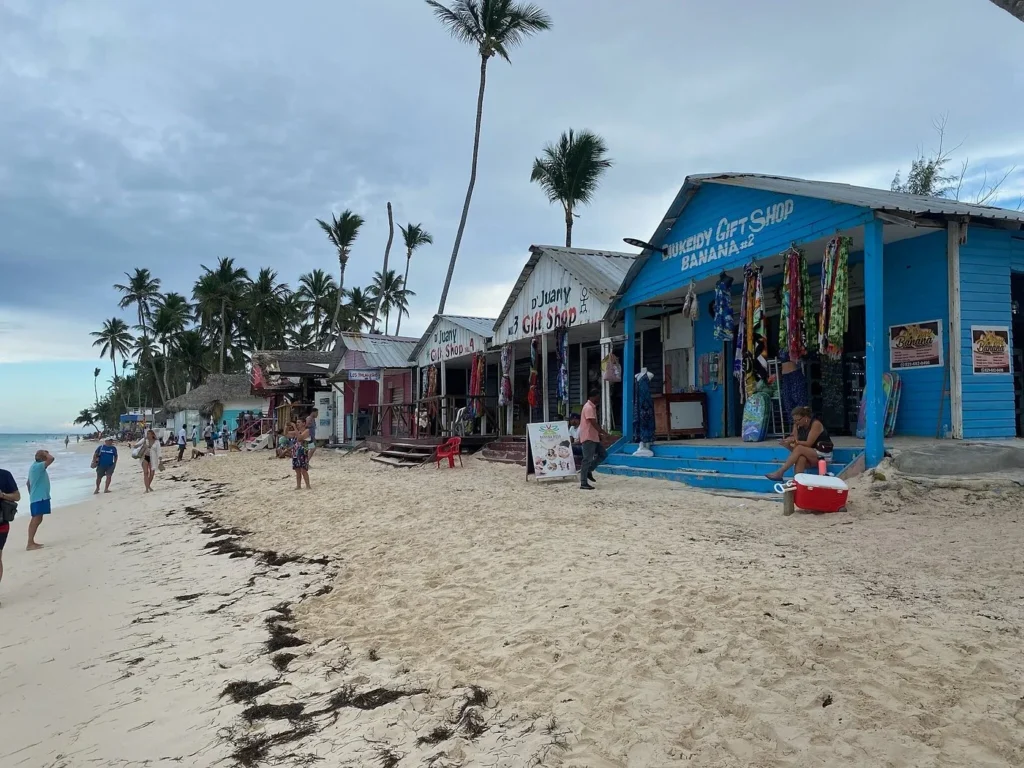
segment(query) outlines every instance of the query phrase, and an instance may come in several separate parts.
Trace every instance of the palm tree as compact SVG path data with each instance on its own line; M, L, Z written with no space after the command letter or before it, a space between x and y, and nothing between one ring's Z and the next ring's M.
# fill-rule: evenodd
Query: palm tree
M312 334L315 341L319 341L323 332L323 325L321 321L321 312L324 308L324 302L329 298L333 298L336 305L338 299L330 295L332 289L336 289L336 285L332 277L322 270L316 269L311 272L301 275L299 279L299 288L296 294L307 311L312 310L313 316Z
M114 374L114 382L118 379L116 360L117 356L126 357L132 346L133 338L126 323L121 318L112 318L104 321L103 328L99 331L95 331L89 334L95 338L93 346L101 346L101 357L109 356L111 360Z
M181 366L188 384L193 388L199 386L208 370L207 357L208 348L203 339L199 330L192 329L183 331L176 336L174 343L174 354L176 362Z
M600 136L585 130L577 134L572 129L562 134L557 144L548 144L543 151L543 158L535 158L530 181L539 183L551 203L558 202L562 204L565 216L566 236L566 247L571 247L574 212L577 206L590 203L599 184L601 175L612 166L612 161L606 157L607 147Z
M386 204L389 232L383 260L382 272L387 273L388 269L390 251L393 243L394 235L394 224L392 206L390 201ZM370 327L370 333L376 332L377 326L381 311L383 297L379 294Z
M396 309L400 318L402 314L408 314L408 299L416 294L404 288L403 279L396 274L395 270L389 270L385 273L377 272L374 278L374 282L369 291L370 295L376 300L377 304L383 312L385 317L385 336L388 332L390 313Z
M154 341L147 331L143 331L141 335L136 338L133 348L133 354L138 370L147 365L150 367L161 403L166 402L169 398L163 387L161 379L158 373L156 363L157 349Z
M115 284L114 288L123 294L118 306L123 309L135 304L138 315L138 325L141 329L151 317L151 310L153 305L158 298L161 281L157 278L153 278L149 270L144 268L136 268L133 274L124 273L128 279L127 284Z
M90 409L83 409L73 421L74 424L84 426L92 426L93 429L98 431L96 423L97 415ZM98 397L97 399L97 406L98 404Z
M432 235L424 229L421 224L413 224L411 223L404 227L400 225L400 230L403 236L405 246L407 250L407 262L403 282L403 286L407 286L408 282L409 267L414 250L424 245L433 244L433 240ZM400 327L402 317L400 313L396 326L396 336L400 334Z
M255 279L248 285L246 299L246 329L250 346L259 349L278 348L283 342L283 337L286 324L287 300L291 293L287 285L277 281L278 273L271 268L262 268Z
M344 305L338 331L361 332L370 321L373 309L372 291L365 291L357 286L346 292L348 300Z
M487 68L489 59L497 55L510 63L509 50L525 42L525 38L551 27L550 17L538 6L513 0L453 0L450 8L434 0L425 0L433 10L436 17L455 39L475 46L480 56L480 75L473 150L469 183L437 314L443 314L468 215L476 179Z
M169 359L168 348L174 344L177 337L186 327L188 319L188 306L183 296L179 294L168 294L167 299L163 305L158 307L152 318L152 332L161 345L163 360L163 390L165 398L171 398L171 390L169 380Z
M237 314L243 303L248 274L244 268L235 268L233 258L221 257L215 269L200 265L204 271L193 287L193 297L197 303L196 310L198 316L211 330L214 318L219 318L220 332L218 337L219 345L219 372L224 374L225 352L230 324L233 328L237 323Z
M102 370L98 367L94 367L94 403L98 404L99 400L98 393L98 378Z
M340 217L332 213L332 221L329 225L325 220L317 219L318 223L336 249L340 266L337 301L331 326L332 331L337 328L343 297L345 272L352 246L364 222L363 218L349 210L345 210Z

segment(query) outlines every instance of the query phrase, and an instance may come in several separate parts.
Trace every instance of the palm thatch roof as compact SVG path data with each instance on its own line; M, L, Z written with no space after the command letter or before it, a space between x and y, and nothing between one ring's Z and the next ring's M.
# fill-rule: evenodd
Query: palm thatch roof
M253 399L249 374L241 374L210 374L205 383L180 396L167 401L164 405L164 410L171 413L187 410L197 410L203 413L210 413L216 404L231 401Z

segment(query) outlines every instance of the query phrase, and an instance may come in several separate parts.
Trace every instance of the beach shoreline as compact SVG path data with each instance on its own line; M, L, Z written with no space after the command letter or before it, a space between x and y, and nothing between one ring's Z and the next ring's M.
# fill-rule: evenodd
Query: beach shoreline
M393 758L409 765L659 766L682 760L698 766L1021 764L1022 637L1020 492L932 490L863 481L852 496L848 515L782 517L778 504L696 494L667 483L600 476L600 492L585 497L570 485L526 484L520 467L493 466L469 457L465 470L394 470L322 450L311 462L312 491L296 491L289 462L235 453L164 469L149 496L142 496L138 468L117 476L116 492L54 514L40 534L53 550L27 554L13 545L0 595L0 619L15 630L4 646L18 649L17 662L0 666L0 705L19 740L0 753L4 765L49 765L61 754L117 763L214 765L235 753L296 764L315 757L361 766ZM237 703L222 695L229 683L270 684L270 688ZM72 693L55 702L45 689L58 683ZM19 519L12 542L25 532Z

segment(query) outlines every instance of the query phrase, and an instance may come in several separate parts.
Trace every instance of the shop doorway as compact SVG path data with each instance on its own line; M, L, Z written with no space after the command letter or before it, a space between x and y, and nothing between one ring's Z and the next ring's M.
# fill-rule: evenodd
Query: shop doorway
M1024 273L1014 272L1011 276L1011 303L1012 321L1011 335L1013 348L1011 369L1013 377L1016 435L1024 438Z

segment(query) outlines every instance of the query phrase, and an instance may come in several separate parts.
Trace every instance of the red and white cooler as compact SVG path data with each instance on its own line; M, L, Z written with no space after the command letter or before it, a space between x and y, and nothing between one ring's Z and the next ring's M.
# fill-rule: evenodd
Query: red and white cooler
M795 494L794 503L796 507L808 511L822 512L827 513L841 511L846 505L849 489L847 484L839 478L832 476L801 473L794 477Z

